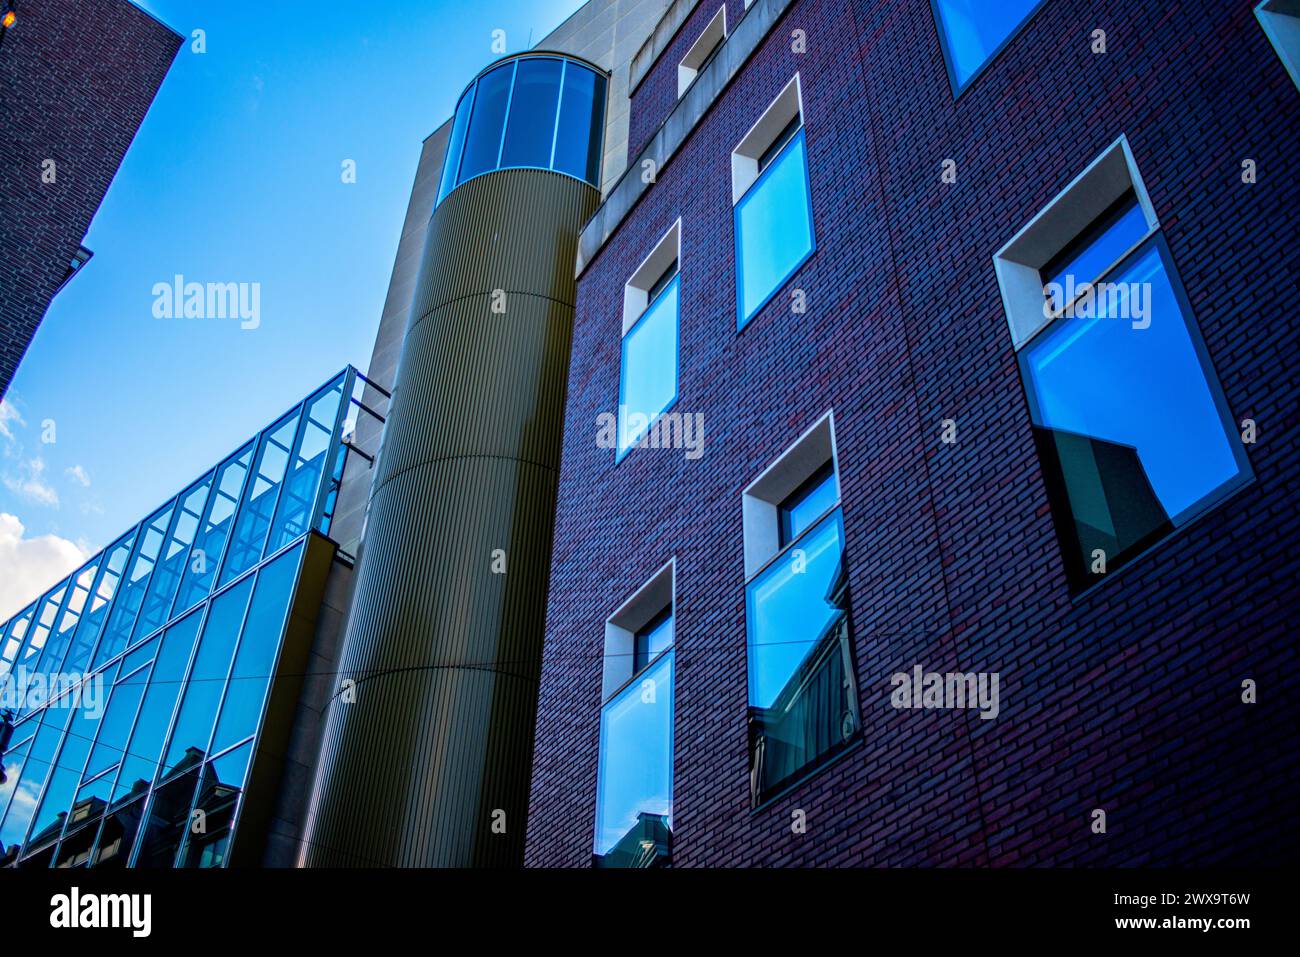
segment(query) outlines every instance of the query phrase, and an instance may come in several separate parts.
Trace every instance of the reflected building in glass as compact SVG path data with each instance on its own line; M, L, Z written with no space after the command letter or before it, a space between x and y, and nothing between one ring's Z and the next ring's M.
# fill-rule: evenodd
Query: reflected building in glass
M0 680L11 727L0 788L0 853L3 863L20 867L209 867L277 862L268 829L294 799L288 745L305 700L305 678L317 631L327 578L335 564L352 561L340 551L335 521L341 483L348 466L362 377L347 368L33 603L0 627Z

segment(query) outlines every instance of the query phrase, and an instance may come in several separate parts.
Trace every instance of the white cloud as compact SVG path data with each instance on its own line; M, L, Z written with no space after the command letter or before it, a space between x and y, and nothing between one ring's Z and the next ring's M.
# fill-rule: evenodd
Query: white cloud
M25 528L19 518L11 514L0 512L0 621L7 620L55 583L76 569L91 554L88 550L71 541L52 535L24 538Z
M74 481L84 487L88 488L91 484L91 479L82 465L78 464L65 469L65 473Z
M0 436L11 443L15 437L9 423L13 423L20 427L26 424L13 404L4 398L0 403Z
M19 464L19 476L8 475L3 479L3 483L9 490L33 503L57 508L59 504L58 493L44 480L45 462L39 456Z

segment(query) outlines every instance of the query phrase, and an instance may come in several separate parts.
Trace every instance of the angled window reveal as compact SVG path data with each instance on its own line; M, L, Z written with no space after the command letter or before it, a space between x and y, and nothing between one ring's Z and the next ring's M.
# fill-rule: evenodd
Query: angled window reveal
M686 93L697 77L717 54L726 38L727 34L726 7L724 3L689 49L679 64L677 73L678 85L677 93L679 99Z
M933 0L939 35L954 92L960 93L1028 20L1043 0L1036 0Z
M731 156L737 276L737 327L742 329L811 256L815 248L810 189L799 75L795 75L737 146Z
M1096 583L1248 482L1251 470L1126 139L1121 138L1089 167L994 258L1026 392L1033 429L1068 582L1075 592Z

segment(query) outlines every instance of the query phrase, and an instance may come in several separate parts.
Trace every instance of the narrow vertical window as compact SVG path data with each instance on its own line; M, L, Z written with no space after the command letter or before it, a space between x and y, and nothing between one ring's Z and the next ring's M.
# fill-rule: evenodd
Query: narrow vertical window
M815 247L807 155L799 79L797 73L731 154L737 277L737 327L743 328L813 254Z
M625 288L622 340L620 354L620 376L616 461L620 460L649 434L657 419L675 403L678 391L680 286L680 220L666 234L628 282Z

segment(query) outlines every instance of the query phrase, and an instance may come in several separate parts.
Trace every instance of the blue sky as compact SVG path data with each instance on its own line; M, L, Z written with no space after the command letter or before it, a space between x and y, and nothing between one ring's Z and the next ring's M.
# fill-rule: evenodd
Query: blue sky
M365 368L379 320L421 143L450 114L461 88L494 55L492 31L504 30L508 52L528 48L582 4L580 0L400 0L356 5L287 2L235 5L189 0L144 0L140 4L187 38L84 240L95 258L54 300L0 410L0 583L0 621L20 598L3 594L49 585L83 550L95 551L347 363ZM260 283L260 325L246 330L235 320L156 319L152 289L179 273L189 281ZM188 38L197 27L206 31L206 53L194 53ZM342 183L342 163L356 160L356 183Z

